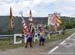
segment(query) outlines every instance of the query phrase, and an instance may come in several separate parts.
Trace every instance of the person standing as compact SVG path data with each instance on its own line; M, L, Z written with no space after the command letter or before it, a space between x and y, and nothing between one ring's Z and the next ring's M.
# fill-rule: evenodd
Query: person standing
M25 45L27 41L27 36L28 30L29 30L27 26L25 26L24 25L23 30L24 41Z
M27 41L25 47L26 49L27 47L29 42L30 47L32 47L32 34L29 30L28 32L27 34L26 38L27 36Z
M40 41L39 45L42 46L40 45L44 46L45 38L44 39L45 33L44 31L40 31L40 36L39 43Z
M37 30L34 35L34 43L37 39L37 42L39 40Z

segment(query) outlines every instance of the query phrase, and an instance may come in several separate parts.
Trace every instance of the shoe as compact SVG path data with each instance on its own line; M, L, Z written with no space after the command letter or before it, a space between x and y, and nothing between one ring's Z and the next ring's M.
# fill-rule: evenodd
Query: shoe
M38 45L41 46L41 43Z
M30 46L31 48L33 47L31 46Z
M27 48L27 46L24 47Z
M44 46L44 44L41 45Z

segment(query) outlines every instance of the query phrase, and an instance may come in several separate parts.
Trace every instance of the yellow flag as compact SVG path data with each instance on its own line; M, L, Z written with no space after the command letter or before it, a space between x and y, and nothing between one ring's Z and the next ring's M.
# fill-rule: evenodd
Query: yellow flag
M62 22L60 18L58 18L56 19L57 23L62 24Z

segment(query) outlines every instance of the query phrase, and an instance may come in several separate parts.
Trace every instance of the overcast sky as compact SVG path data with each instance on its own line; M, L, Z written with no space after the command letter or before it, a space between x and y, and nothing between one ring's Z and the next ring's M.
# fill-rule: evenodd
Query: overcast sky
M20 16L19 12L20 14L20 11L23 11L23 15L25 16L29 16L29 12L30 8L32 11L32 15L36 17L36 16L40 17L41 16L45 17L43 16L49 16L47 15L55 12L59 13L64 16L75 16L75 0L0 0L0 15L9 15L10 13L9 14L10 9L10 5L12 8L14 17L15 16Z

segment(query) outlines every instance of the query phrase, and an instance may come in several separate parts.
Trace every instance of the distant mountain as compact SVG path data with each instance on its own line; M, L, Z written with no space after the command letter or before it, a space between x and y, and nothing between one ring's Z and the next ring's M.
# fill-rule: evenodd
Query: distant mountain
M10 30L10 20L9 16L0 16L0 34L9 34ZM21 21L21 17L14 17L14 33L22 33L22 26ZM34 21L35 24L42 23L43 24L47 24L47 17L33 17ZM24 17L25 20L28 25L28 17Z
M71 21L75 21L75 17L71 17L61 16L62 21L64 22L68 21L67 22L71 20Z
M0 34L9 34L10 30L10 23L9 16L0 16ZM14 17L14 33L22 33L22 26L21 21L21 17ZM47 24L48 17L33 17L34 21L35 24L42 23L43 24ZM63 16L65 17L62 16L61 18L63 22L65 22L71 20L75 21L75 18L71 17L67 17ZM25 20L28 25L28 18L30 17L24 17Z

